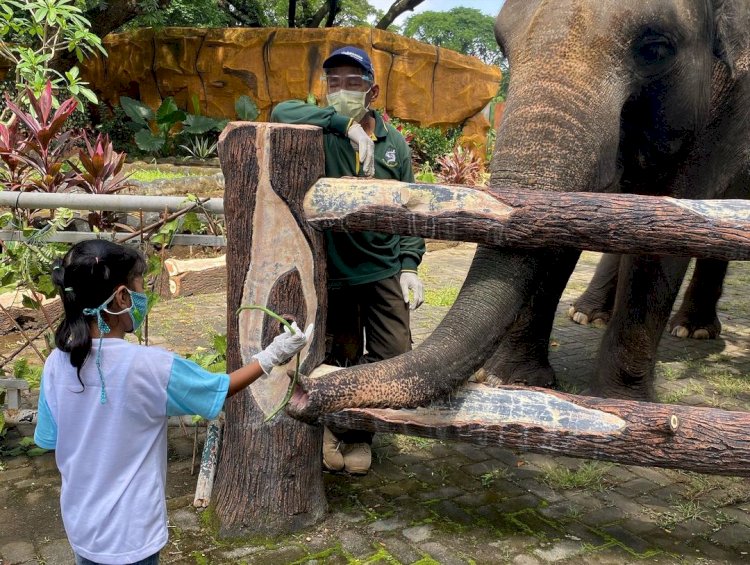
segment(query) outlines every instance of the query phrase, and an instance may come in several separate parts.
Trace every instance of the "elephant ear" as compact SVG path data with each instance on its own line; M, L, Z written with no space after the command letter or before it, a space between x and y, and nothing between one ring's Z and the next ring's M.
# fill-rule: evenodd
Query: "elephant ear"
M735 75L737 64L741 59L750 57L750 6L747 0L713 0L715 10L714 15L714 53L728 68L732 76Z

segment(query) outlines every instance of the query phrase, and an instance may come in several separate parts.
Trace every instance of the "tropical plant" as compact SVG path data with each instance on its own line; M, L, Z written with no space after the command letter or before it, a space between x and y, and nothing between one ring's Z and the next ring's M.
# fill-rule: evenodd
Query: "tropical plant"
M172 136L174 128L186 119L187 114L178 108L172 97L166 97L155 113L150 107L138 101L122 95L120 102L123 109L133 123L131 127L135 130L135 140L138 147L143 151L153 153L169 154L172 143Z
M82 148L78 153L80 165L83 169L81 173L81 186L88 192L94 194L113 194L125 188L125 182L128 177L122 170L126 155L115 151L108 135L100 133L92 146L87 135L84 131L83 137L86 147L86 152Z
M450 153L455 145L460 135L460 128L443 129L435 127L420 127L411 123L402 121L397 118L388 118L391 122L402 134L409 144L412 151L412 158L417 168L425 164L431 167L435 166L438 158Z
M466 149L459 145L456 145L451 153L437 159L437 163L440 168L438 172L438 178L443 182L451 184L457 184L473 186L479 184L483 170L483 160L472 151Z
M80 64L87 56L96 52L106 55L99 38L90 31L90 26L76 0L4 0L0 5L0 58L5 59L12 64L17 95L14 99L15 104L22 105L25 101L25 94L29 90L39 96L50 81L55 90L67 91L82 107L83 99L96 103L97 99L92 90L81 80L78 67L74 65L61 65L61 58L67 53L73 53ZM7 107L0 116L0 121L7 121L9 111Z
M254 101L248 95L240 95L235 102L235 111L239 120L249 121L253 121L259 116L259 111Z
M216 119L198 114L189 114L178 108L173 97L166 97L155 113L151 108L139 101L123 96L120 100L121 105L126 114L132 121L132 127L135 131L135 141L140 150L145 152L163 155L171 154L180 134L184 136L198 136L212 131L219 132L226 126L227 120Z
M207 137L200 137L191 138L187 145L180 145L179 147L183 149L192 157L196 159L205 160L216 156L218 141L214 141Z
M52 83L48 81L38 99L30 88L25 89L31 111L27 113L6 96L6 104L18 122L24 126L26 132L20 132L16 123L12 121L10 126L0 123L0 153L8 170L6 176L14 179L8 187L12 190L55 192L68 191L80 184L80 178L68 159L73 154L78 137L70 130L64 131L63 127L67 119L76 110L77 100L72 97L61 103L53 114L53 102Z

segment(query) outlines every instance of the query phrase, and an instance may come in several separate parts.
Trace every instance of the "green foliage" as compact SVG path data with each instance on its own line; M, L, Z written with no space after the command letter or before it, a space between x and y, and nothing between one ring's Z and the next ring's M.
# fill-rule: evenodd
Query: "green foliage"
M55 295L56 291L51 279L50 268L52 262L63 255L68 249L67 244L52 244L47 241L51 236L68 224L72 217L72 212L67 209L57 209L54 218L48 220L42 229L35 229L26 224L17 225L15 217L10 223L3 223L0 227L20 228L28 241L6 241L3 245L3 252L0 256L0 292L8 292L22 287L31 290L34 295L40 295L49 298ZM23 305L36 309L41 308L41 299L25 296Z
M245 95L241 95L235 102L235 110L239 119L246 121L253 121L258 117L259 113L257 106L249 96Z
M206 137L199 136L189 140L187 144L178 146L185 151L190 156L196 159L205 160L216 156L217 152L218 142Z
M77 65L61 72L52 67L53 61L65 52L74 53L80 64L86 57L96 52L106 55L99 38L90 31L90 25L76 0L4 0L0 5L0 57L12 63L16 90L19 94L15 100L19 104L25 101L24 96L27 87L38 96L50 81L55 91L63 90L75 98L82 109L84 99L97 104L97 97L80 78ZM0 119L7 119L7 112Z
M144 13L130 21L124 28L129 29L134 29L146 27L153 27L158 28L167 26L190 27L227 27L232 25L232 19L229 13L221 8L216 0L171 0L166 7L161 7L159 2L155 0L141 0L140 4L144 7Z
M0 455L4 457L15 457L24 454L33 457L41 455L47 452L48 450L42 448L36 447L32 438L30 437L23 437L14 448L7 448L3 446L0 446Z
M173 0L163 9L156 0L142 0L141 4L145 9L145 13L132 20L124 28L129 29L148 27L182 26L191 27L288 27L288 0L234 0L230 3L218 2L214 0ZM382 12L376 9L366 0L341 0L333 25L345 27L369 26L382 16ZM298 2L294 27L310 27L317 13L327 0L317 0L313 2ZM328 18L324 17L318 25L325 25Z
M225 334L214 334L212 337L212 347L207 350L199 347L195 354L186 355L187 359L191 360L208 371L216 373L222 373L226 371L227 338Z
M13 378L24 380L28 383L30 388L39 388L41 380L42 370L42 366L31 366L25 358L22 358L15 361L13 364L12 374Z
M491 65L498 65L502 59L502 54L497 44L494 34L494 18L474 8L458 7L446 12L427 11L416 14L408 18L404 27L404 35L438 46L450 49L466 55L474 56Z
M182 148L189 155L203 159L210 157L216 150L215 142L218 135L225 127L228 120L208 117L199 114L199 104L194 96L192 102L196 114L189 114L178 108L172 96L165 98L155 113L151 108L141 102L122 95L120 102L123 111L131 121L128 125L135 133L135 143L141 151L162 156L172 155L177 147ZM236 105L237 111L249 116L255 111L254 119L257 115L257 108L250 98L244 95L238 98Z
M428 163L423 163L419 170L415 174L415 181L420 182L434 184L438 182L438 177Z
M402 127L402 132L409 143L412 150L413 159L417 165L427 164L429 166L434 168L437 163L438 158L450 153L457 142L460 135L460 128L450 128L446 130L434 127L420 127L393 119L393 123Z

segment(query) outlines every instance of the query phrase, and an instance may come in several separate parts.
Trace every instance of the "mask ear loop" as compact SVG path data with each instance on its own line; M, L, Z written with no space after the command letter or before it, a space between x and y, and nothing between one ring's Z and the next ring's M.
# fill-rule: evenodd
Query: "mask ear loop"
M111 301L114 296L114 293L110 298L97 308L83 308L83 314L89 316L96 316L98 329L100 334L98 342L97 353L95 358L95 362L99 376L101 385L100 400L100 404L105 404L107 401L107 397L103 372L101 365L101 355L103 340L103 335L109 333L111 329L102 317L102 311L106 309L106 305Z

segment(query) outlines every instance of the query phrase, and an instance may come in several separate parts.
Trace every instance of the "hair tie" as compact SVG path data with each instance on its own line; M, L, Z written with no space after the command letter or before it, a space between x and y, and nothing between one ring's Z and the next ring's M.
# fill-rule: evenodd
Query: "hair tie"
M61 266L60 265L56 265L55 266L54 265L52 269L53 271L57 270L60 270L61 268Z
M99 262L99 257L97 256L96 255L95 260L96 264L100 263Z
M64 290L66 292L74 292L74 291L73 287L65 287Z

